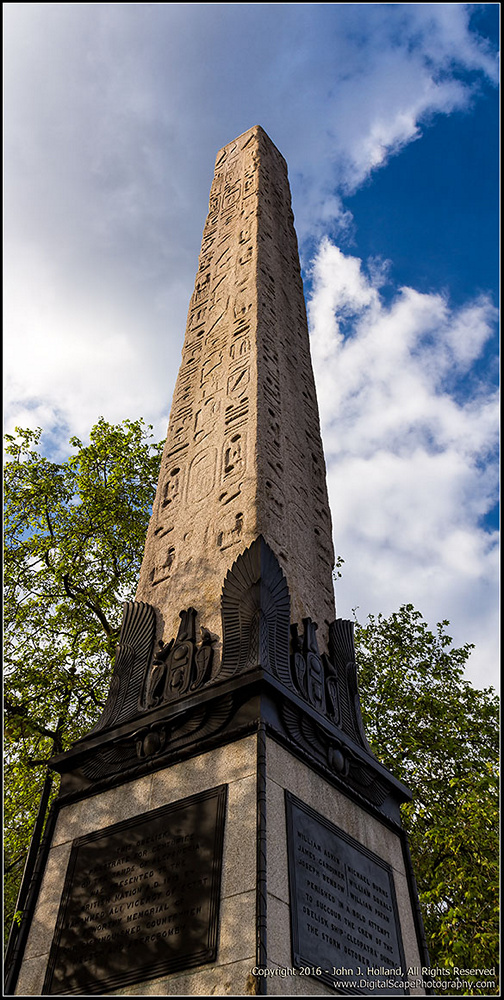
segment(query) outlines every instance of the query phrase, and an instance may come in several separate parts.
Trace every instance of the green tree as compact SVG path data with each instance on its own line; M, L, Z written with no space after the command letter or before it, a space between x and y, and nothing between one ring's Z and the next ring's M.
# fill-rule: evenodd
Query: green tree
M402 807L403 821L408 833L432 965L437 967L488 968L496 966L499 951L498 898L498 702L493 689L476 690L462 676L472 645L455 648L446 632L448 621L439 622L436 633L431 632L419 611L406 604L388 618L370 615L366 624L355 627L361 701L368 740L379 759L413 791L413 801ZM488 990L474 989L471 995L488 995Z
M122 601L133 599L159 468L161 445L152 443L151 429L140 420L113 426L101 418L92 430L88 446L75 437L70 440L72 454L60 464L43 457L38 449L41 431L17 429L15 435L6 435L5 496L5 595L4 643L5 669L5 774L6 918L11 920L49 757L65 749L93 725L104 702L120 627Z

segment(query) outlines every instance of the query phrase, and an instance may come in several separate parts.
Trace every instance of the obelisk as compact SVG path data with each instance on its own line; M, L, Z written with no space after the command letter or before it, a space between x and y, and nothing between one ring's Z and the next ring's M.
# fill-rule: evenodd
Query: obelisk
M197 602L202 625L220 635L220 604L223 579L237 556L260 535L271 545L288 580L294 622L309 617L328 627L335 616L332 575L334 556L324 462L300 268L285 160L262 129L256 126L218 153L194 291L190 304L180 370L176 384L155 504L149 529L136 600L152 603L159 616L159 631L175 635L179 609Z
M161 995L424 995L421 969L428 961L413 874L399 809L410 793L374 756L365 738L359 704L352 623L335 618L332 576L334 562L324 464L297 247L285 161L261 127L253 127L219 152L157 491L135 601L127 602L106 706L91 732L50 763L61 775L60 793L51 809L9 971L16 995L94 994Z

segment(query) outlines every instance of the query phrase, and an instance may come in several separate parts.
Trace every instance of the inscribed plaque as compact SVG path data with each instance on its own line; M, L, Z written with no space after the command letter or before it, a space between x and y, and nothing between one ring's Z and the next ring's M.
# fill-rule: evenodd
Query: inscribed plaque
M287 829L293 961L296 968L313 969L313 974L342 993L357 994L384 992L388 995L405 995L408 991L405 985L406 973L392 871L387 863L286 791Z
M216 960L223 837L227 785L223 785L79 838L73 843L44 986L43 994L103 993L119 987Z

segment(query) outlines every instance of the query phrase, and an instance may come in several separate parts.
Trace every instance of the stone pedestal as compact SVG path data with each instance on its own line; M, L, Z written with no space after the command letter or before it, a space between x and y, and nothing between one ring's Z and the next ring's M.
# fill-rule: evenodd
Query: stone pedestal
M52 990L60 994L165 995L247 995L257 993L280 995L359 995L371 992L361 985L370 977L355 956L368 957L370 967L383 967L382 950L376 949L377 927L394 929L400 940L406 970L425 965L403 832L391 818L338 788L321 767L315 767L269 734L264 722L254 732L193 757L153 770L151 765L129 781L103 781L101 789L63 794L56 809L39 897L32 919L15 995L41 996L48 988L48 969L53 971ZM104 903L93 891L83 895L83 916L91 914L98 897L94 947L77 940L72 961L55 952L55 934L72 847L88 835L149 815L161 807L199 796L219 786L226 787L221 881L216 928L216 956L211 962L167 973L109 985L110 968L119 976L136 979L127 956L128 933L138 928L146 950L156 937L158 953L169 956L173 943L189 920L183 902L175 919L163 924L163 914L177 912L153 903L152 892L137 891L138 882L130 882L146 871L140 860L129 875L127 863L119 873L119 891ZM390 897L355 875L350 897L347 881L350 864L338 864L338 838L330 851L332 826L366 850L368 856L380 860L391 875L396 912L389 911ZM326 840L320 852L296 823L288 828L292 802L310 812L312 832L320 821L328 821ZM98 947L110 934L113 920L123 959L97 967L96 954L107 954L106 946ZM356 990L330 985L346 982L340 973L342 953L346 955L345 968L362 968ZM293 871L304 874L309 891L303 904L293 897ZM301 930L305 952L299 965L293 947L292 924ZM324 975L306 974L308 967L316 969L321 953L326 957ZM261 711L261 697L253 694L250 709ZM75 985L84 966L87 978L85 987ZM371 981L401 978L395 975L371 975ZM362 902L369 901L369 920L363 920ZM406 992L398 988L373 991L402 995ZM425 994L420 984L408 990L413 995ZM262 714L269 708L263 697ZM168 927L172 935L161 937Z

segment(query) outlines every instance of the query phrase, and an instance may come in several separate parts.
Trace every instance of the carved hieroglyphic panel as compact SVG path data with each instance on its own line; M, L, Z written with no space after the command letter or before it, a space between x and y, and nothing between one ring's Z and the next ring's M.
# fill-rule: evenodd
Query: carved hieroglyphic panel
M209 448L202 451L199 451L193 459L189 470L187 499L188 503L198 503L210 495L215 484L217 459L217 448Z
M211 434L216 421L219 417L221 409L223 404L221 399L217 394L204 397L200 402L200 407L195 411L194 426L194 441L199 444L201 442Z

